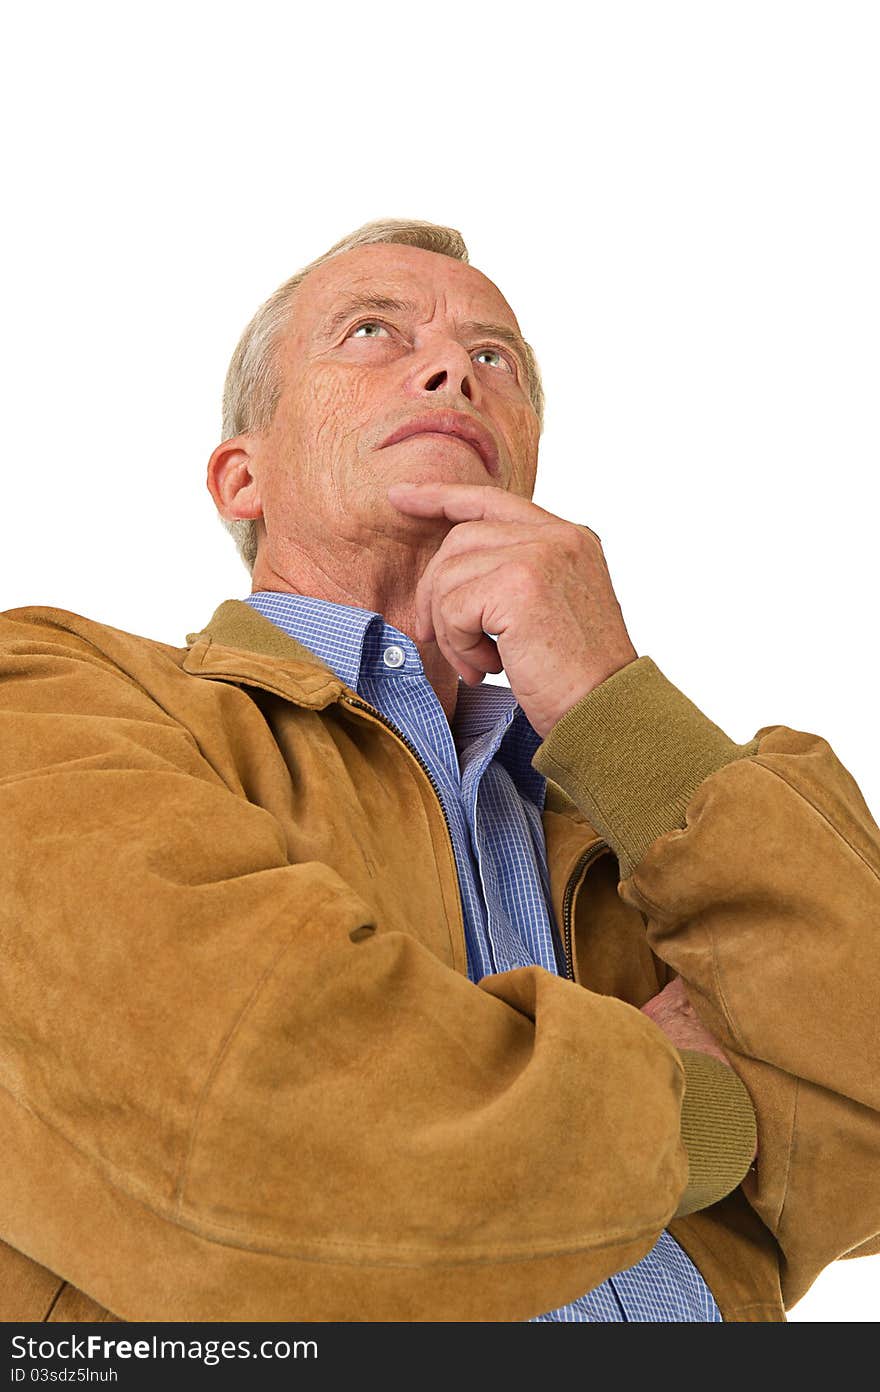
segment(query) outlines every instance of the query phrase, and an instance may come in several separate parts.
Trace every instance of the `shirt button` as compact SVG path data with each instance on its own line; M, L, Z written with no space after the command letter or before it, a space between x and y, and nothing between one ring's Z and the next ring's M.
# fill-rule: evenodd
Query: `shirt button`
M390 668L398 668L404 664L405 660L405 652L400 646L392 645L385 649L383 655L383 660L385 665Z

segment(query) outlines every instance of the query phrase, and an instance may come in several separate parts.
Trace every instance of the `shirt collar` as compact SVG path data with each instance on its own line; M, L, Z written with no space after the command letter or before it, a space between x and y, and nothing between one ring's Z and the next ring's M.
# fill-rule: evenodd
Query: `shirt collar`
M399 676L425 676L417 645L411 637L385 621L380 613L296 593L261 590L248 595L244 601L316 654L348 686L361 694L364 677L394 679ZM497 755L519 785L524 783L534 801L541 803L546 779L531 766L531 759L541 742L509 687L492 683L471 687L460 681L451 730L458 751L466 749L474 740L503 724L504 729ZM390 666L386 658L388 652L396 665Z
M365 642L369 628L383 622L381 615L360 608L338 604L295 593L262 590L248 595L244 601L313 652L353 690L360 691Z

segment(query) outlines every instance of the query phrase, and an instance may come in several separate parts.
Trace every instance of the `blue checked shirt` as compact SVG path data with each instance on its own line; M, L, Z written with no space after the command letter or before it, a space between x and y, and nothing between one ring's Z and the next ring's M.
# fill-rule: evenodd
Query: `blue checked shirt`
M553 926L542 816L546 783L530 762L541 741L508 687L491 683L472 688L460 681L452 728L424 672L416 643L375 612L295 594L259 590L245 601L314 653L352 689L384 715L421 756L437 784L452 837L461 893L470 980L532 963L564 975L562 948ZM722 1317L704 1280L679 1245L665 1230L647 1257L566 1306L536 1317L537 1322L719 1322Z

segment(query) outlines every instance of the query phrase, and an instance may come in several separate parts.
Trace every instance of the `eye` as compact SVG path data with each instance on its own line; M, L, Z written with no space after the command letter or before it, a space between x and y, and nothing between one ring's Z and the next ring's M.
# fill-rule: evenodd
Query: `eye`
M494 366L498 365L504 367L508 373L515 375L515 368L508 358L498 349L488 346L474 351L473 356L488 354L497 359L499 363L490 365ZM359 335L362 330L376 330L376 333L368 333L364 336L372 338L378 337L378 331L383 330L388 333L388 328L380 321L369 320L360 322L350 330L348 336L353 337Z
M475 356L483 354L489 354L500 360L500 363L506 367L507 371L512 373L514 370L507 358L497 349L490 347L485 347L475 351Z
M377 321L365 321L355 327L351 332L351 336L358 334L363 329L385 329L384 325ZM376 335L370 334L369 337L375 337Z

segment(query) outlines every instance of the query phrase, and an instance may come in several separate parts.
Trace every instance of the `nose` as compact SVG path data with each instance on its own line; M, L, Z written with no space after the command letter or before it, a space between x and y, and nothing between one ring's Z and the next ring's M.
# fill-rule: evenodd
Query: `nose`
M419 369L416 384L420 390L427 392L443 391L451 395L459 393L474 405L478 405L479 387L472 361L466 349L453 339L449 338L435 344L426 354L426 360Z

